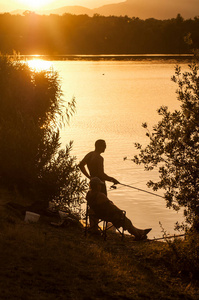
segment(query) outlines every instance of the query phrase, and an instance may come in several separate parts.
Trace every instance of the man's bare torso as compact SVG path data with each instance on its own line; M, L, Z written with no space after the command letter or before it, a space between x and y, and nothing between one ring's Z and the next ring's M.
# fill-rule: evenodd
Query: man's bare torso
M92 151L85 156L84 161L85 162L87 166L91 177L97 177L103 180L104 169L103 162L104 161L102 156L98 153L94 151Z

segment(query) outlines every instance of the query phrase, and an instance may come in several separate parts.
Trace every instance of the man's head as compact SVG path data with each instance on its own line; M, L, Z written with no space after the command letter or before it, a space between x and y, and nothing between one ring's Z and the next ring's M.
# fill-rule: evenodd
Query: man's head
M106 147L106 142L104 140L100 139L96 141L95 144L95 150L99 152L99 153L103 153L105 151Z
M98 191L100 191L102 186L104 183L105 182L103 182L97 177L93 177L90 181L90 186L91 190Z

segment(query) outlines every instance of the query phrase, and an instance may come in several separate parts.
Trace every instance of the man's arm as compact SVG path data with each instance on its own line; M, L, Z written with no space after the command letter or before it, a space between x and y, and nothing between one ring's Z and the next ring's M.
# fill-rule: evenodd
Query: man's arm
M113 182L115 184L119 184L119 181L114 178L107 175L104 171L104 161L102 157L101 158L99 166L99 172L101 180Z
M114 183L115 184L119 184L119 181L116 179L112 177L111 177L104 173L104 178L102 178L106 181L109 181Z
M88 153L79 164L79 167L82 173L89 179L91 179L91 178L85 167L87 163L88 155Z

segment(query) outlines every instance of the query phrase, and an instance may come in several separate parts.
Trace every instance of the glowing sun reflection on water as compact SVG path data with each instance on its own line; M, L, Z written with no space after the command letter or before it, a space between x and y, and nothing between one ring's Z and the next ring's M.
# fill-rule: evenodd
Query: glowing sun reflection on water
M39 72L40 71L45 70L43 71L47 71L51 69L53 65L52 62L37 58L33 58L35 59L30 60L27 62L29 67L35 71Z

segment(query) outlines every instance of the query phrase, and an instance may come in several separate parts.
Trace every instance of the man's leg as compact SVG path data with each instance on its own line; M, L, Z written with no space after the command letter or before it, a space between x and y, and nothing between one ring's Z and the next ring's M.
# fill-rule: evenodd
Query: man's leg
M91 232L98 232L98 226L99 220L91 209L89 209L89 220Z
M126 230L131 234L135 236L135 238L139 239L144 238L146 238L147 233L151 231L151 227L150 229L139 229L134 226L130 220L126 217L125 218L124 230Z
M110 221L112 222L115 227L120 228L118 227L123 227L123 229L128 231L130 234L134 235L136 239L146 238L147 233L152 230L150 229L139 229L134 226L131 221L131 220L126 217L123 213L124 212L117 207L115 206L113 207L112 208L112 216Z

